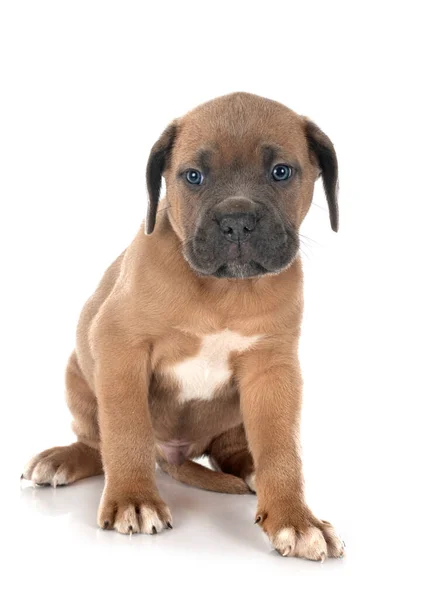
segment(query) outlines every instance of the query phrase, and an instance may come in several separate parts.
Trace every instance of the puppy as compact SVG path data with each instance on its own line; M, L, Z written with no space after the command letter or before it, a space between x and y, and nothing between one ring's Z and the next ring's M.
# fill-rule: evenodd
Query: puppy
M303 308L303 289L298 230L311 204L315 179L322 176L333 230L338 228L337 189L337 158L331 141L315 124L276 102L246 93L236 93L207 102L170 124L153 147L147 164L148 209L145 227L105 273L99 286L84 307L78 324L76 346L66 370L67 399L78 441L70 446L49 449L31 459L22 476L40 485L62 485L105 472L105 486L98 514L98 526L124 533L157 533L172 526L171 512L160 497L155 481L155 464L180 481L209 490L240 494L256 491L259 500L256 519L280 554L318 560L343 555L343 545L328 522L316 519L304 501L301 459L298 446L302 383L297 351ZM214 471L192 461L203 454L210 458ZM162 176L166 182L166 195L159 204Z

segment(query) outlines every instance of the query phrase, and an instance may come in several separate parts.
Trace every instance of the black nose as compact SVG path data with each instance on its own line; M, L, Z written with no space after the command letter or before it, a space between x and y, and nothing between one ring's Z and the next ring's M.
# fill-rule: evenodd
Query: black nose
M222 215L219 221L219 226L221 231L226 239L231 242L243 242L250 236L255 229L257 220L255 214L251 213L231 213L233 214Z

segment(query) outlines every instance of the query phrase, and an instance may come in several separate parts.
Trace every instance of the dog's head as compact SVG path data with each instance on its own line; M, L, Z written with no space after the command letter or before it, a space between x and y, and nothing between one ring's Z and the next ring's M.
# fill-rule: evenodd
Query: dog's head
M167 195L165 209L170 222L181 242L184 256L192 268L200 275L231 278L255 277L279 272L291 264L297 254L299 246L298 230L311 204L315 179L322 176L328 204L332 229L338 230L337 182L337 158L331 141L315 124L276 102L246 93L234 93L203 104L171 124L152 148L147 167L147 182L149 194L149 205L146 223L146 234L154 231L162 177L166 180Z

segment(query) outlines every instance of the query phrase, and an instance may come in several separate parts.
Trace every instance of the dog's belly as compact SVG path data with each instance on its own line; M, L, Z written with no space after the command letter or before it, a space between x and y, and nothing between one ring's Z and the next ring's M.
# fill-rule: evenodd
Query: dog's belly
M192 400L211 400L223 385L227 384L231 378L232 374L229 363L229 357L232 352L242 352L247 350L262 336L244 336L230 330L226 329L217 333L202 336L200 349L197 354L171 366L167 370L169 375L178 383L179 389L178 399L182 403Z
M206 451L212 440L224 432L240 424L242 420L238 390L234 385L226 385L212 401L208 402L196 400L186 402L182 404L175 395L163 388L157 388L150 402L150 410L156 443L162 456L172 464L181 464L185 458L191 458L198 457Z
M163 442L158 444L160 451L162 455L170 464L179 465L183 463L185 459L189 456L191 448L191 443L183 440L170 440L167 442Z

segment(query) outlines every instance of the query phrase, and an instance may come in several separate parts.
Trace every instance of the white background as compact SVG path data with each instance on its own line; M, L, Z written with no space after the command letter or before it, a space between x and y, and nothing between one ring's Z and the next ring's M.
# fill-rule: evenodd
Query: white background
M1 371L1 453L2 591L10 597L220 597L372 598L396 595L415 599L423 595L423 465L424 265L424 211L423 25L418 2L153 2L1 1L0 17ZM174 513L175 530L153 537L127 536L96 530L96 512L102 485L101 477L63 489L20 489L19 478L24 463L37 451L73 440L63 396L64 365L73 346L77 315L105 269L131 240L144 216L146 201L144 170L150 147L170 120L203 101L238 89L274 98L316 121L335 143L340 163L341 228L337 235L331 232L321 185L317 186L314 203L303 227L306 306L301 352L305 383L302 437L308 501L318 516L332 521L347 544L347 558L319 564L277 556L254 525L255 498L224 496L191 489L159 475L159 489Z

